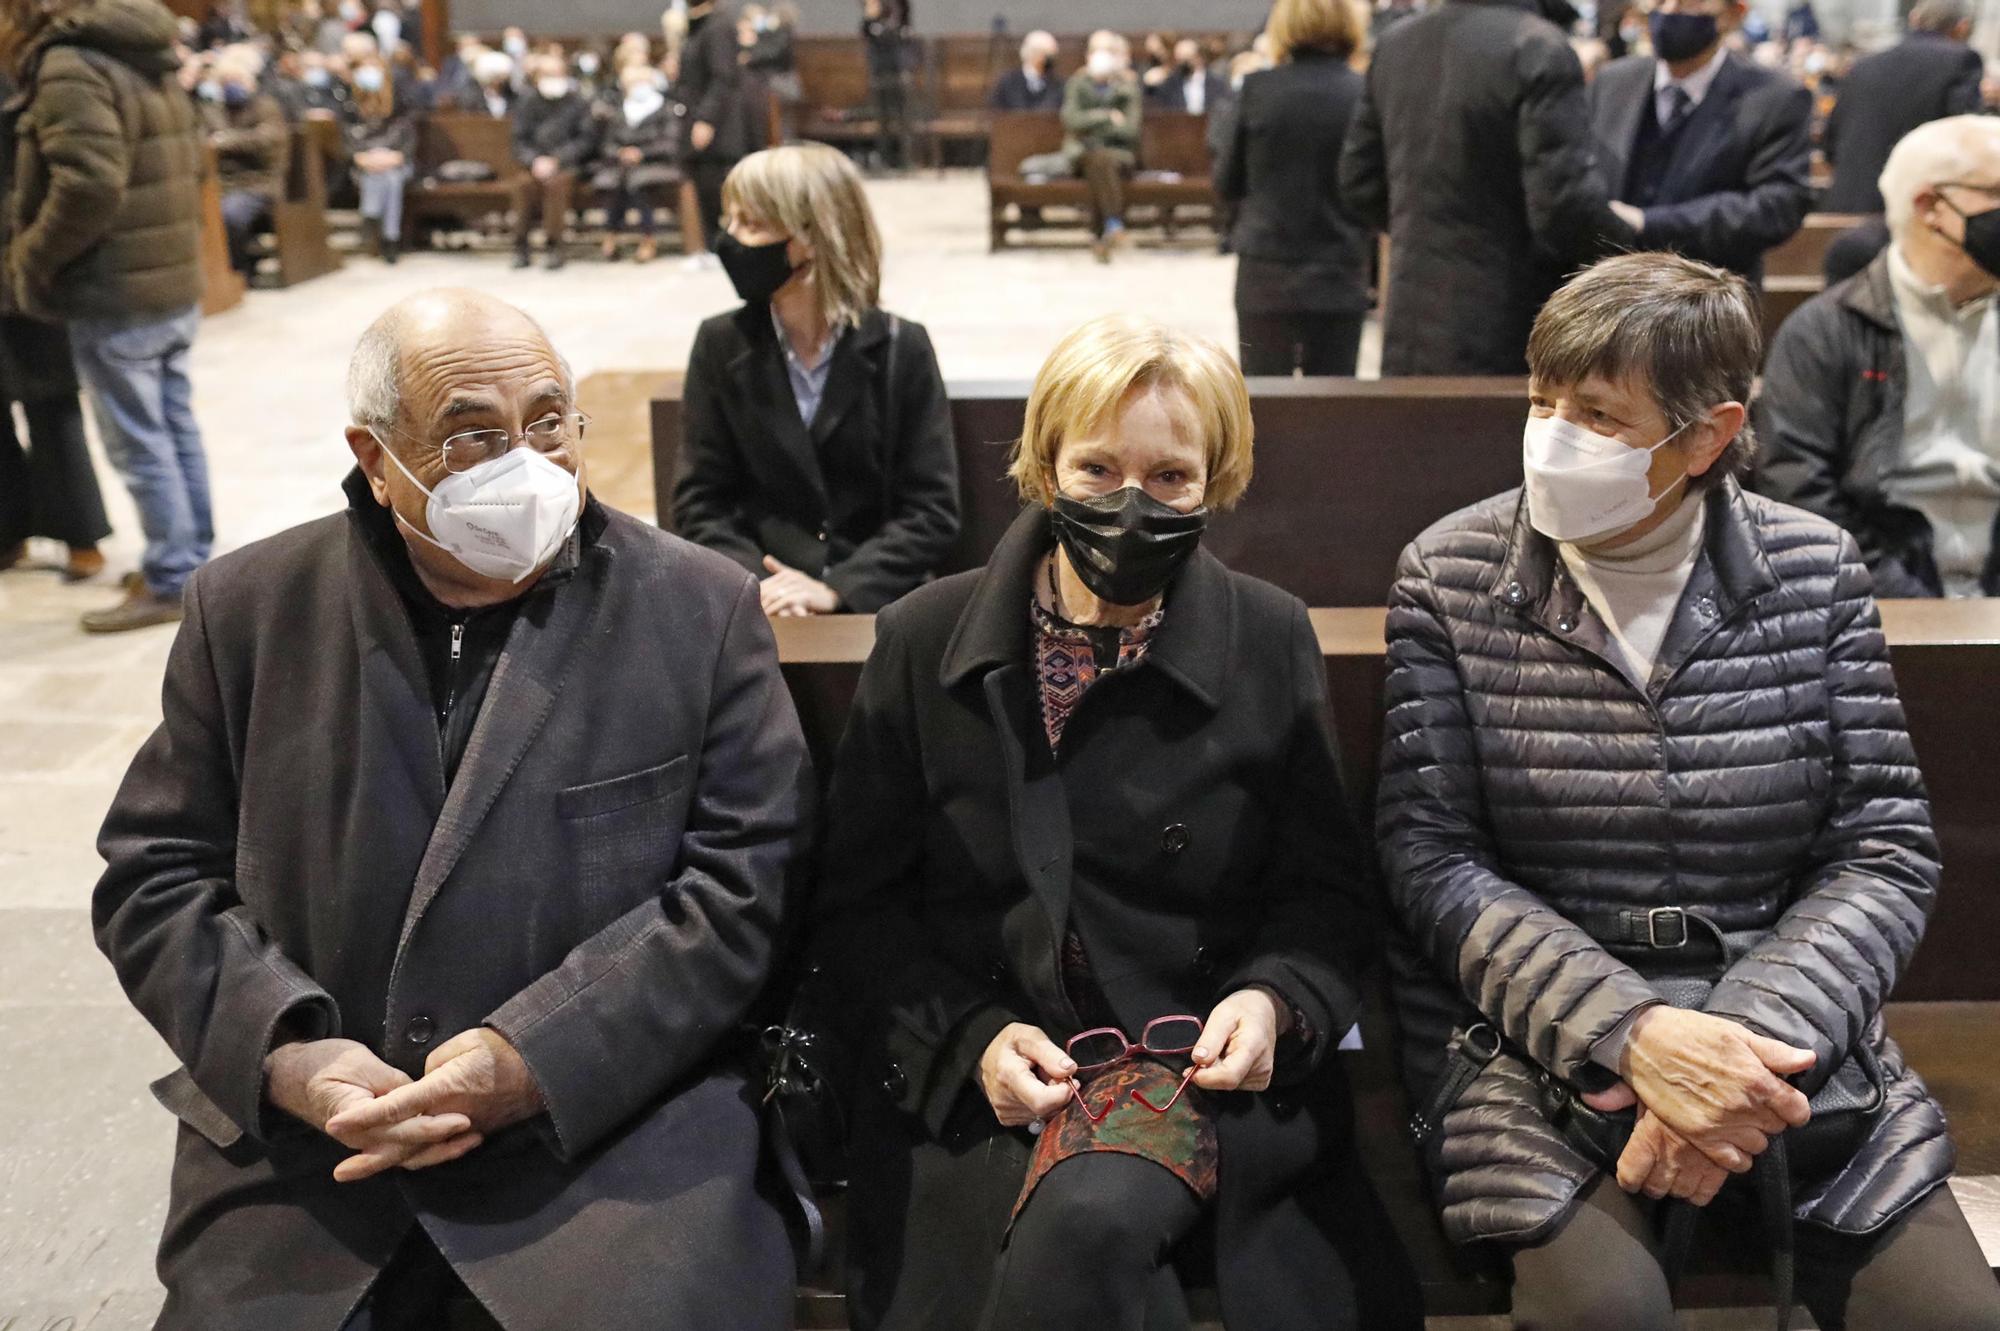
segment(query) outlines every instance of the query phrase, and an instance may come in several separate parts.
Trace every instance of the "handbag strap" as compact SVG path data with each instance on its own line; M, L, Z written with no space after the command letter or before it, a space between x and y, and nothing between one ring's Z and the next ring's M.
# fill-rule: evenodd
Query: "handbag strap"
M1752 1174L1757 1187L1762 1221L1772 1253L1772 1289L1776 1331L1790 1331L1796 1295L1796 1271L1790 1167L1783 1133L1771 1138L1767 1150L1753 1162ZM1702 1209L1684 1201L1670 1201L1665 1229L1662 1265L1670 1289L1678 1285L1686 1267Z
M1425 1105L1411 1115L1407 1129L1419 1149L1427 1147L1441 1128L1445 1118L1469 1086L1502 1050L1503 1038L1497 1028L1481 1021L1454 1035L1448 1047L1445 1068Z

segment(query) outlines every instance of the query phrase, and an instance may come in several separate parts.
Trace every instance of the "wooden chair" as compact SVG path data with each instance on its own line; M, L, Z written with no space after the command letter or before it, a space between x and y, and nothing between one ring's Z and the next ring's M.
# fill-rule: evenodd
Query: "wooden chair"
M332 246L327 197L326 159L319 130L301 124L292 126L285 193L273 206L268 252L276 258L277 286L286 288L338 270L344 265L340 253Z

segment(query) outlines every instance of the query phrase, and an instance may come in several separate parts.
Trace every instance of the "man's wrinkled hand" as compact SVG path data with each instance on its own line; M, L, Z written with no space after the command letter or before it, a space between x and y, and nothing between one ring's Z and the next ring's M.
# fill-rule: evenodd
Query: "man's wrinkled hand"
M1633 1135L1617 1163L1616 1180L1622 1189L1658 1200L1671 1197L1704 1207L1711 1202L1730 1174L1656 1117L1642 1109Z
M442 1115L463 1118L481 1138L533 1116L545 1108L541 1091L518 1052L503 1036L488 1027L469 1029L439 1045L428 1057L423 1077L363 1103L351 1104L328 1122L329 1133L380 1131L405 1123Z
M1648 1008L1634 1024L1624 1052L1624 1079L1645 1108L1725 1170L1741 1173L1768 1145L1769 1137L1810 1120L1807 1097L1784 1078L1810 1070L1816 1059L1812 1052L1758 1035L1732 1020L1668 1006Z
M335 1179L350 1182L395 1167L419 1169L458 1158L479 1145L482 1139L465 1113L449 1112L406 1115L393 1122L355 1124L347 1115L414 1083L408 1075L384 1062L366 1046L352 1040L332 1039L281 1044L266 1057L266 1097L272 1105L357 1152L335 1168Z

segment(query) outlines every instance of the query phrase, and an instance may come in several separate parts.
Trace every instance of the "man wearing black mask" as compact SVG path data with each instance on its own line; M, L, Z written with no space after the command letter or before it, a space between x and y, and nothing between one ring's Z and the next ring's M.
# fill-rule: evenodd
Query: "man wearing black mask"
M1056 77L1054 65L1059 48L1055 37L1046 31L1036 30L1025 36L1020 49L1021 64L1003 75L994 86L989 100L991 109L998 111L1060 111L1063 95L1063 82Z
M1598 165L1617 202L1611 206L1638 234L1638 247L1673 251L1738 272L1755 284L1761 279L1763 253L1796 233L1811 205L1810 93L1782 73L1762 68L1729 50L1725 40L1740 27L1749 9L1741 0L1656 0L1647 19L1654 54L1627 57L1608 64L1591 84L1589 98Z
M2000 286L2000 120L1969 115L1933 121L1912 131L1895 147L1879 180L1893 240L1863 272L1816 297L1786 321L1773 341L1755 420L1768 455L1757 480L1761 491L1836 521L1855 536L1873 573L1877 594L1888 597L2000 595L2000 564L1995 537L2000 515L2000 434L1992 426L2000 401L2000 328L1993 295Z

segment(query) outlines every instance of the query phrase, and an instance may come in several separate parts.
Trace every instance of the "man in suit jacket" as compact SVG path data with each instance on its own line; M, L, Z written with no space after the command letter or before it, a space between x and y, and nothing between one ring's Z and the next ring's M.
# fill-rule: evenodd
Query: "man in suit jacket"
M1208 64L1199 41L1183 37L1173 48L1174 62L1161 82L1147 85L1148 104L1152 109L1193 114L1215 114L1230 97L1230 86L1227 78Z
M1797 232L1812 204L1810 121L1812 105L1808 91L1783 74L1761 68L1729 50L1724 40L1741 25L1748 7L1739 0L1664 0L1648 16L1656 55L1627 57L1604 66L1590 86L1589 98L1599 167L1616 201L1612 207L1637 233L1640 248L1669 250L1739 272L1756 286L1761 279L1763 253Z
M437 292L406 301L364 334L351 369L349 508L214 561L188 585L186 617L166 670L163 723L135 758L99 838L108 867L92 902L96 936L129 995L183 1065L154 1089L181 1121L159 1262L166 1331L380 1331L392 1327L790 1327L793 1275L783 1216L758 1190L759 1114L729 1038L763 988L806 829L810 767L752 577L731 564L588 497L569 370L526 315L473 292Z
M997 111L1060 111L1065 87L1056 74L1054 64L1059 48L1055 37L1046 31L1036 30L1027 34L1020 47L1021 65L1004 74L995 84L989 99L990 108Z
M1884 205L1877 181L1893 147L1914 128L1932 120L1980 111L1983 61L1967 44L1973 24L1964 0L1923 0L1910 11L1908 37L1901 43L1858 61L1840 85L1839 96L1827 121L1823 145L1834 170L1833 181L1820 205L1825 212L1867 214L1883 212Z

